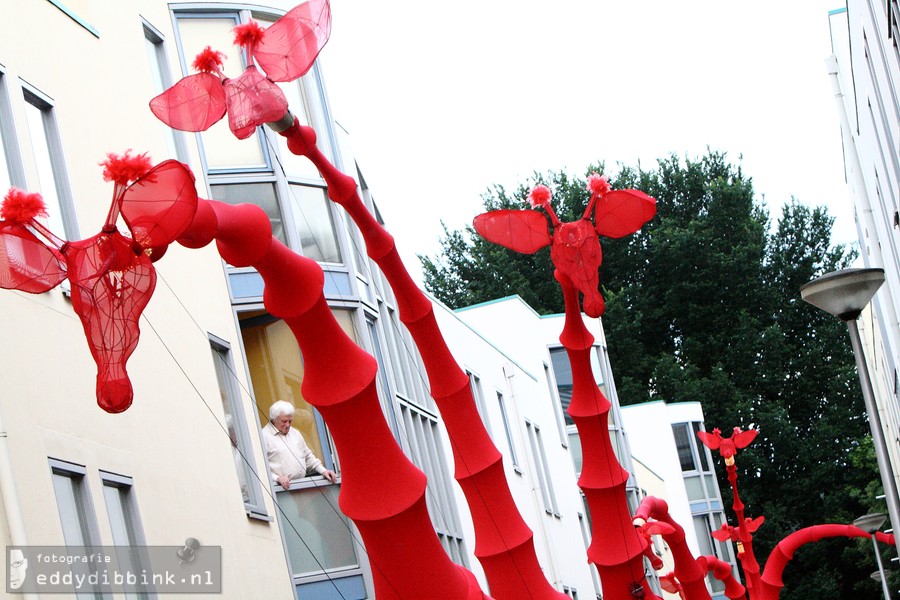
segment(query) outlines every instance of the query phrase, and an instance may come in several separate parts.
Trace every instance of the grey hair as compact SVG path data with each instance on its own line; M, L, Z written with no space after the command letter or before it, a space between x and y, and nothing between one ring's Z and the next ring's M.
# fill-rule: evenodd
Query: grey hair
M282 400L278 400L271 405L269 411L269 420L273 421L277 418L283 415L294 416L295 408L289 402Z

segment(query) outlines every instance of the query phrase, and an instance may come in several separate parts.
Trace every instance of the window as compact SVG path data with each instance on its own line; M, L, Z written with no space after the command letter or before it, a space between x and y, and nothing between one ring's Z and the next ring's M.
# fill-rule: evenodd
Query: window
M692 448L693 446L687 422L672 425L673 433L676 445L676 448L682 471L695 471L697 468Z
M526 420L526 429L528 434L531 451L534 463L534 470L537 476L545 511L549 514L560 516L560 512L556 499L551 476L551 472L549 468L539 427L536 425Z
M521 472L519 468L519 462L516 451L512 433L512 430L503 394L498 391L497 394L497 398L506 437L510 453L510 461L517 472Z
M571 366L568 357L564 348L560 347L550 349L551 362L555 378L559 401L564 417L566 425L574 425L574 422L567 412L569 406L572 398L572 391L573 383Z
M226 117L199 135L202 156L213 198L230 204L250 202L259 205L269 217L275 237L291 248L314 260L331 265L340 265L345 261L340 239L336 233L334 208L326 196L323 179L309 159L290 154L284 138L265 127L257 128L256 135L240 141L229 130ZM206 45L226 54L222 71L234 78L244 70L244 55L233 43L232 28L244 21L249 12L232 10L212 10L208 12L176 12L180 56L184 73L191 73L193 59ZM316 129L319 149L327 156L333 156L330 123L318 79L318 70L313 68L299 81L280 84L292 112L301 124L313 125ZM252 17L264 25L275 21L278 16L253 11Z
M268 421L268 409L276 400L289 401L296 408L292 426L299 430L310 449L330 470L335 468L327 438L324 423L313 406L304 399L301 388L304 370L300 349L296 339L287 324L266 312L258 310L238 313L246 358L258 412L258 427L263 427ZM355 342L349 311L334 310L335 315Z
M487 408L485 403L481 381L479 377L468 371L466 371L469 381L470 389L478 412L484 425L488 435L492 437L487 412Z
M586 553L590 544L590 526L586 521L583 513L579 512L578 517L580 527L585 549ZM588 566L591 573L594 590L597 598L601 598L601 586L598 572L595 565L590 562Z
M292 210L303 255L320 262L341 263L341 255L330 209L330 202L327 198L325 188L296 184L290 184L290 195Z
M150 70L153 96L159 95L173 84L172 78L169 73L168 63L164 46L164 39L161 33L154 27L145 21L143 27L146 53ZM159 125L164 134L169 158L178 158L183 160L186 155L181 136L172 128L160 123Z
M272 235L284 244L289 245L284 228L284 220L281 208L278 201L274 182L246 182L248 183L224 184L210 184L210 190L213 199L229 204L251 203L261 207L268 217L272 228Z
M443 453L438 431L438 423L435 417L411 405L400 403L400 408L403 430L401 437L402 444L411 461L427 475L426 502L434 527L443 546L451 559L458 564L468 566L462 531L451 485L451 476Z
M100 545L98 527L86 480L86 471L85 466L50 458L49 461L52 481L57 502L65 546L95 547ZM100 593L93 594L76 594L76 598L101 598ZM83 575L89 575L91 566L85 563ZM77 569L78 565L73 565L73 569Z
M149 558L144 548L146 544L134 495L132 478L108 472L100 471L104 497L114 544L116 548L118 567L123 572L140 573L150 567ZM123 594L127 600L142 598L155 598L155 595L128 593Z
M26 187L17 152L17 144L14 125L12 119L12 113L6 83L6 76L0 67L0 195L5 195L7 190L14 185L22 188Z
M399 441L400 437L396 413L394 406L394 396L391 390L388 378L388 371L389 365L386 363L381 346L377 324L374 319L366 318L366 322L370 337L374 356L378 364L377 383L379 399L387 422L393 434L395 439Z
M248 514L262 516L266 515L261 489L255 470L250 436L242 408L239 384L237 380L227 343L211 336L211 347L214 365L219 387L229 442L228 451L232 457L237 475L241 495Z
M180 14L177 19L182 65L185 75L195 73L190 65L198 54L207 46L224 53L223 70L228 77L237 77L244 69L243 54L239 48L233 44L232 30L240 21L238 13L234 11L206 14ZM262 136L257 135L245 140L238 140L229 130L227 116L199 135L205 159L206 168L211 172L232 170L265 169L267 162L261 143Z
M559 398L557 388L553 378L553 374L548 365L543 364L545 378L547 382L549 394L561 444L564 448L568 446L568 437L566 430L565 415L562 414L562 410L561 402Z
M36 190L31 185L28 191L41 193L46 204L48 215L46 222L49 229L59 237L70 240L79 239L78 229L72 208L73 204L53 107L49 100L36 92L25 88L24 92L26 119L38 177Z
M67 546L92 546L99 545L99 535L93 507L85 479L86 471L84 466L54 459L50 459L50 465L53 484L59 510L64 539Z

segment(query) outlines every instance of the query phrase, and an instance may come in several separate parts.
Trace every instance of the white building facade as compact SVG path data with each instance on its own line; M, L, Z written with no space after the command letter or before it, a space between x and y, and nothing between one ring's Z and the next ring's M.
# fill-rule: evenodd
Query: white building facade
M900 325L897 314L900 297L900 49L900 9L896 2L876 2L872 0L847 0L846 7L829 12L833 54L826 63L831 76L841 128L847 182L857 227L862 263L867 267L879 267L885 270L885 282L859 321L861 334L895 480L900 482L900 378Z

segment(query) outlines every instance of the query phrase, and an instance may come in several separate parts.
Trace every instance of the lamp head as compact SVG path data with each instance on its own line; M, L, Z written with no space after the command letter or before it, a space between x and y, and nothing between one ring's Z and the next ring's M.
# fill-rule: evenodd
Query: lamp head
M800 288L801 296L803 300L845 321L856 320L884 281L884 268L851 268L828 273L809 282Z

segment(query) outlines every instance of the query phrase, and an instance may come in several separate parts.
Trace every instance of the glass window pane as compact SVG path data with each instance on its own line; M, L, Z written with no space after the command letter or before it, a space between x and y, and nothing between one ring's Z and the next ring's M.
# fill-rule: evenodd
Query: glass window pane
M341 263L341 255L329 206L329 201L323 188L294 184L290 186L290 198L293 214L300 240L302 253L306 256L320 262Z
M213 199L230 204L252 203L261 207L269 218L272 228L273 235L281 242L287 244L284 228L282 212L277 199L274 183L241 183L239 184L219 184L210 186Z
M232 30L237 23L235 18L180 18L178 22L182 53L190 75L196 72L190 66L197 55L207 46L224 53L226 57L223 66L223 72L230 77L235 77L241 74L244 68L240 50L233 42ZM260 142L262 136L256 136L243 140L238 140L227 127L227 116L201 135L208 169L213 170L260 167L265 167L265 162Z
M171 79L168 74L168 67L163 46L163 41L158 34L145 25L144 27L145 47L151 78L151 90L154 95L160 94L172 84ZM175 136L176 131L159 121L159 126L163 132L166 144L168 158L178 158Z
M692 447L688 425L684 423L672 425L673 433L679 459L681 465L682 471L693 471L697 469L693 458Z
M573 382L571 366L568 357L564 348L552 348L550 351L551 364L556 382L560 404L565 418L566 425L574 425L574 422L567 411L572 399L572 386Z
M701 470L707 472L711 470L709 464L707 453L708 449L703 444L697 444L698 453L701 467ZM693 422L692 424L693 440L699 440L697 434L700 430L700 422Z
M568 433L568 441L569 451L572 458L576 473L580 474L582 470L583 461L582 448L579 435L576 430Z
M685 477L684 482L689 501L694 501L705 500L706 496L701 483L700 477L696 476L689 477Z
M58 505L63 533L63 538L68 546L83 546L90 545L90 539L85 520L84 508L81 504L82 499L73 477L53 471L52 479Z
M707 517L705 515L701 516L694 516L693 519L695 530L700 550L700 555L704 556L713 554L712 539Z
M246 357L258 409L259 427L265 426L268 421L268 409L277 400L289 401L296 408L292 426L299 430L307 444L317 457L324 458L323 448L312 407L302 396L303 363L299 347L293 334L284 322L263 312L250 312L239 315Z
M338 510L338 486L324 486L300 490L279 492L276 496L284 521L284 537L288 550L292 571L295 576L342 568L356 567L358 562L348 519Z
M262 511L261 502L257 499L256 480L250 463L252 455L248 434L240 408L239 385L236 380L228 349L213 344L212 349L214 364L218 382L225 420L230 442L229 451L232 456L239 484L239 489L245 504L253 504L256 509Z
M38 189L29 189L30 192L37 192L41 194L46 204L48 217L38 217L54 234L67 240L71 234L65 228L61 202L55 177L46 121L50 116L45 109L31 102L30 98L26 97L25 110L27 124L32 147L35 165L38 177L37 185Z
M519 463L513 439L511 426L507 412L505 401L502 393L497 392L497 398L503 424L510 452L510 458L513 465L518 467Z

